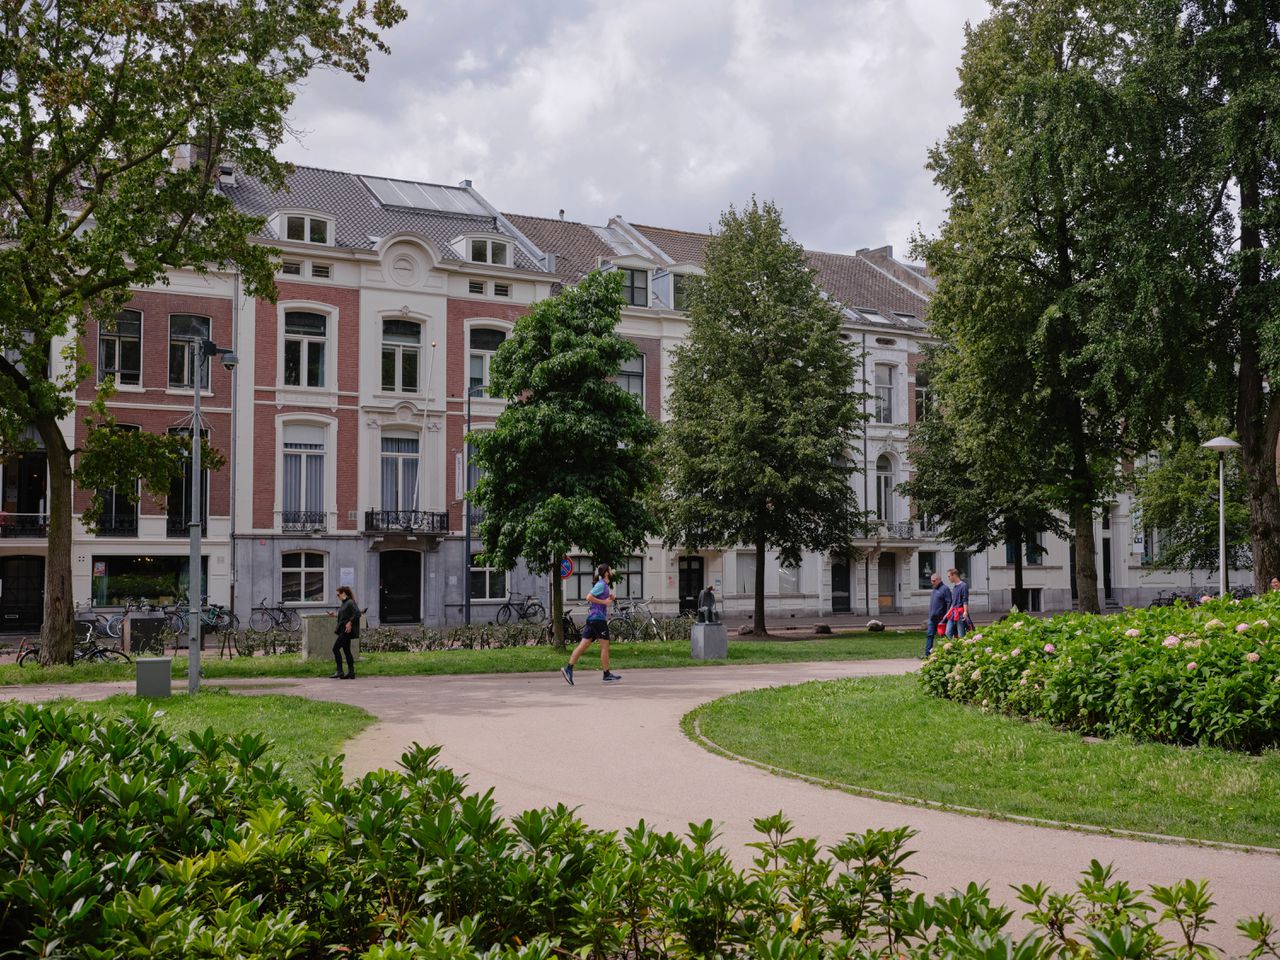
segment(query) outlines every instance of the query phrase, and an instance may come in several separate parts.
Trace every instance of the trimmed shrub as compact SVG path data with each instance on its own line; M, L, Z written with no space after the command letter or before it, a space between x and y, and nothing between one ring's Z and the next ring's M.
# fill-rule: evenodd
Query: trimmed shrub
M414 747L403 757L404 772L377 772L346 784L337 759L319 765L314 783L300 788L262 757L268 742L259 736L219 737L211 731L176 739L157 728L153 713L108 722L54 708L9 704L0 713L0 956L199 958L363 957L367 960L546 960L551 957L618 958L764 957L777 960L897 957L1017 960L1220 957L1218 950L1200 943L1211 898L1205 886L1188 881L1143 895L1094 862L1076 891L1059 896L1037 885L1018 888L1032 931L1015 936L1008 928L1013 912L995 904L978 884L930 899L907 888L910 829L871 830L822 849L813 839L795 838L781 813L754 822L761 835L752 867L739 871L715 842L710 820L680 837L639 825L620 834L590 829L563 805L500 818L492 792L468 793L463 780L437 763L438 749ZM1260 916L1238 926L1259 956L1280 947L1272 922ZM1162 939L1154 924L1176 918L1187 933L1176 944Z
M1280 746L1280 593L1257 598L1215 600L1191 609L1179 605L1105 616L1070 614L1044 619L1010 617L967 637L938 644L920 672L923 687L934 695L1099 736L1127 735L1142 740L1255 752Z

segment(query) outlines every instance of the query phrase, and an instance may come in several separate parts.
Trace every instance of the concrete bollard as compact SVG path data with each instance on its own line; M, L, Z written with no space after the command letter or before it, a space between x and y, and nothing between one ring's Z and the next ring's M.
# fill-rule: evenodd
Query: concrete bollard
M159 698L172 696L172 657L140 657L135 660L136 672L136 696L142 698Z
M723 623L695 623L691 629L691 655L693 659L705 660L710 659L727 659L728 653L728 642L727 631Z
M326 615L314 615L303 618L303 634L300 652L303 661L322 660L333 660L333 646L336 639L336 618ZM359 662L359 638L355 638L351 645L353 658Z

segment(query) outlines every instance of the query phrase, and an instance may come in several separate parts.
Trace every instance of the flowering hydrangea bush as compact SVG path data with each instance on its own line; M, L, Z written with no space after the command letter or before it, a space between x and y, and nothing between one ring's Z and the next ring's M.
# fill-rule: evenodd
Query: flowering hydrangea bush
M976 638L937 647L921 669L921 684L934 695L1099 736L1128 735L1142 740L1207 745L1252 752L1280 746L1280 629L1270 627L1272 619L1280 625L1280 594L1237 601L1216 600L1194 609L1177 606L1103 616L1068 614L1046 619L1027 618L991 624Z

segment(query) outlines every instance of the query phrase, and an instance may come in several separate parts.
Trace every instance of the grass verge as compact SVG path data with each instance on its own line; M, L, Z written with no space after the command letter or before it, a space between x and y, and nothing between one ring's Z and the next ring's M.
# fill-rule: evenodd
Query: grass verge
M1280 848L1280 750L1254 756L1209 748L1184 748L1119 739L1093 743L1041 724L1001 716L925 695L914 677L882 677L813 683L741 693L704 705L685 717L686 731L697 721L701 734L724 750L795 773L821 778L857 790L876 790L950 806L974 808L998 816L1019 816L1204 840Z
M921 646L920 633L914 632L853 633L808 640L755 640L730 638L728 660L696 661L691 659L687 642L611 643L611 665L617 669L840 660L890 659L917 656ZM515 647L503 649L364 654L356 670L362 676L444 675L554 671L565 662L566 653L550 647ZM221 659L206 649L202 662L206 679L233 677L291 677L328 676L333 670L333 662L326 660L305 663L296 655ZM94 664L44 668L11 664L0 665L0 685L85 682L132 679L134 672L131 664L111 665ZM186 676L186 657L177 657L173 663L174 677ZM593 650L582 659L585 666L592 667L598 661Z
M90 703L63 699L50 704L104 718L122 718L149 705L156 710L162 728L176 736L212 728L222 735L249 733L264 734L273 741L265 756L283 764L288 774L296 778L308 776L311 766L319 760L340 753L345 743L377 719L360 707L281 695L238 695L225 690L208 690L193 697L180 695L162 700L142 701L131 695L121 695Z

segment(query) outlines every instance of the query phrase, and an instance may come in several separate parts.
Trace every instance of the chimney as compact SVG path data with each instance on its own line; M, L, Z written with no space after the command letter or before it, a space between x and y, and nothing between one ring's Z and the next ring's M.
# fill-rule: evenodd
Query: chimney
M564 222L565 216L565 208L561 208L559 211L559 219Z
M545 253L544 260L545 270L549 273L555 273L556 267L556 254L551 252Z
M472 189L472 179L463 179L459 184L460 187L466 189Z

